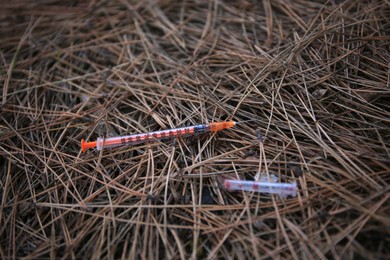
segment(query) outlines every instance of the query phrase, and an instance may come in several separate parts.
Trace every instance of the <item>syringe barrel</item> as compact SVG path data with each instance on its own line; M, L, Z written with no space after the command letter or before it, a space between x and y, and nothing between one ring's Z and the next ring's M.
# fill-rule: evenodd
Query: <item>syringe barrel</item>
M109 137L104 139L99 137L96 142L96 146L97 150L101 150L103 148L111 148L120 146L125 145L131 145L159 140L167 139L171 138L180 137L192 136L196 134L202 134L210 131L210 127L207 125L195 125L197 126L182 127L173 129L156 131L148 133L137 134L127 135L128 136Z
M274 183L266 182L246 181L240 180L224 179L224 185L227 190L232 191L238 190L258 192L265 193L274 194L278 194L283 197L287 196L291 196L295 197L297 194L297 183Z

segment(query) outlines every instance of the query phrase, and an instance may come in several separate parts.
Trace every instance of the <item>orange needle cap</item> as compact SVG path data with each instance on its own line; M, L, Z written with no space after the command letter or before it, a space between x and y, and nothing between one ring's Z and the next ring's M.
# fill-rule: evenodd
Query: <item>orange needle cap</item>
M233 127L236 125L236 122L232 121L228 121L226 122L216 122L210 123L210 131L213 132L219 131L225 129Z

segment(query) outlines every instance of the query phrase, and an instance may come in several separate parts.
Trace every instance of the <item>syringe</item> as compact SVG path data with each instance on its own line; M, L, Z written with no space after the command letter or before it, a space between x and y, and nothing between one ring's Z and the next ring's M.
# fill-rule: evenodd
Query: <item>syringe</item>
M81 141L81 148L84 153L88 148L95 148L98 150L105 148L111 148L120 146L137 144L147 142L171 138L184 137L193 135L202 134L209 132L215 132L235 126L237 122L231 121L225 122L214 122L207 125L202 124L198 125L178 128L164 130L146 133L123 136L112 137L104 138L99 137L96 141L90 142L85 142L83 138Z
M291 196L295 197L297 194L297 183L280 183L264 182L248 181L242 180L224 179L222 182L225 188L229 191L241 190L246 191L260 192L262 193L277 194L282 197Z

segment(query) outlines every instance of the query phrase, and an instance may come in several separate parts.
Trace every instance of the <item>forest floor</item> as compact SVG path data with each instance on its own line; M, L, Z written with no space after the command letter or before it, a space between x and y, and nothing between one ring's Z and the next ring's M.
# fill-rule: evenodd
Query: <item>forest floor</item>
M82 258L89 259L112 258L184 259L193 258L246 259L261 258L294 259L384 259L390 255L390 14L389 1L288 1L284 0L244 1L130 1L122 0L98 1L18 0L1 2L0 14L0 258ZM219 132L106 149L81 152L80 141L161 130L229 120L243 123ZM258 173L276 177L279 182L296 183L299 189L296 197L283 197L263 193L225 190L221 181L224 177L252 181Z

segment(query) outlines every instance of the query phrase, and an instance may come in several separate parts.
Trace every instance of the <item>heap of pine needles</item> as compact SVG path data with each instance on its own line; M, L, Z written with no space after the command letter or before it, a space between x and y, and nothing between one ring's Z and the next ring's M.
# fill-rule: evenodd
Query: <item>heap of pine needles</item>
M389 255L390 207L389 201L390 165L390 75L390 10L388 1L248 1L60 1L56 0L26 1L3 1L0 11L0 134L0 258L124 258L288 258L381 259ZM224 120L253 120L216 134L81 153L79 141L83 138L91 142L97 138L145 132ZM246 192L229 192L220 187L219 176L250 180L259 172L276 175L281 182L297 182L300 191L296 199ZM256 139L261 131L262 140Z

